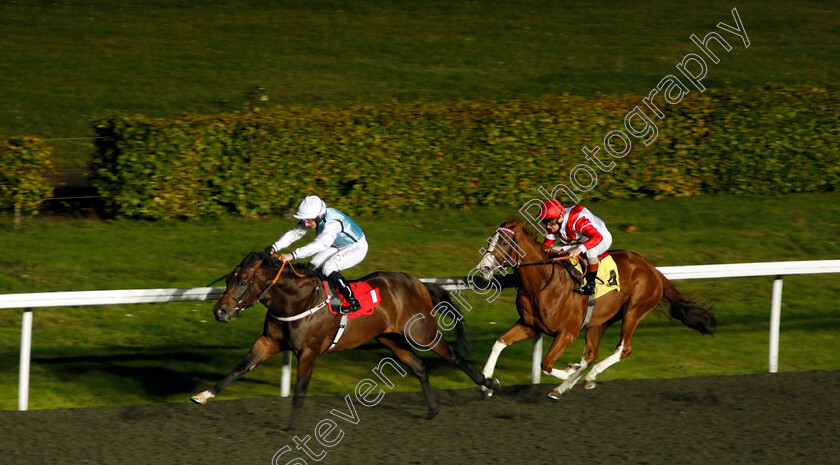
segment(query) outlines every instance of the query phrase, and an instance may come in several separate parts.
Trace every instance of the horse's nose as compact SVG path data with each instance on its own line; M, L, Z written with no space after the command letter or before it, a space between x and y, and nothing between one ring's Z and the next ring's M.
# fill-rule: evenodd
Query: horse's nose
M225 320L227 313L224 309L220 307L216 307L213 312L215 316L218 321L225 321Z

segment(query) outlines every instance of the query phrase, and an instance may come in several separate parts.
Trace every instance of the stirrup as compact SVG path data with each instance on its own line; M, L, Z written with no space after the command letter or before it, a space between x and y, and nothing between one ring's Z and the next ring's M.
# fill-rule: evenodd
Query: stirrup
M339 314L345 315L361 309L361 306L358 301L354 296L352 299L348 299L347 306L342 305L339 309Z
M595 293L595 285L594 280L593 282L589 282L586 284L578 288L573 290L575 292L579 294L586 295L594 295Z

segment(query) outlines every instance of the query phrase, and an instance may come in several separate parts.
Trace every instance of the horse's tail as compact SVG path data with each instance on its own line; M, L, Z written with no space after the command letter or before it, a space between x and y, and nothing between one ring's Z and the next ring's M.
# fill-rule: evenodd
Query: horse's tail
M451 314L447 315L455 320L455 326L456 340L454 346L454 350L461 356L465 358L469 355L470 346L467 331L467 327L463 317L463 313L453 301L449 292L442 285L431 283L423 283L430 295L436 315L440 312L446 312Z
M673 318L677 319L687 326L703 334L713 334L713 330L716 326L716 319L711 310L696 302L684 296L678 292L672 282L668 279L658 270L656 270L663 287L663 296L662 300L667 302L669 306L669 315Z

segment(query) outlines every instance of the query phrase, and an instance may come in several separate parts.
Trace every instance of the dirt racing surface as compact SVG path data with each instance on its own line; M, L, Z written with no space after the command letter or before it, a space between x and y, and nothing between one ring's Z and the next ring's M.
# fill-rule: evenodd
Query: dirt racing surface
M137 406L0 412L0 463L9 464L295 464L316 463L339 464L485 464L518 463L541 464L577 463L598 464L840 464L840 371L656 380L609 381L588 392L579 385L557 403L544 397L553 385L507 387L491 400L483 401L477 389L435 391L442 411L433 421L424 419L426 408L420 393L387 393L378 405L365 408L351 395L352 408L342 397L308 397L301 424L295 432L282 432L290 413L290 399L211 400L204 406L188 403Z

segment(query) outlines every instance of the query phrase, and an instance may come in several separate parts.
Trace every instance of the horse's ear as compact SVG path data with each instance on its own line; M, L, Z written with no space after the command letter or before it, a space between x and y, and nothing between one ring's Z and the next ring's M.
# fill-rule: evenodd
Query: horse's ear
M260 252L255 251L251 251L245 257L240 264L239 266L248 267L259 261L263 259Z

